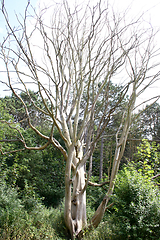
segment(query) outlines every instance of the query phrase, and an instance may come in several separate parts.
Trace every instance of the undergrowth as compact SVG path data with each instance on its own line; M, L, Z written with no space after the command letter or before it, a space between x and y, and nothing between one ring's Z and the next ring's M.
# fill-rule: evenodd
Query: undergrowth
M139 240L147 240L160 239L160 198L158 189L148 180L138 173L133 169L128 169L126 168L118 174L115 190L115 194L111 200L114 202L113 208L107 211L102 222L98 228L89 233L86 232L83 240L118 240L122 239ZM7 185L5 181L0 180L0 240L61 240L70 239L70 236L64 224L64 202L60 203L59 208L48 208L43 205L41 200L36 196L30 188L26 185L25 192L23 192L23 196L20 196L18 190ZM87 209L88 219L90 219L95 210L88 200ZM99 202L99 199L98 193L97 198ZM95 203L96 201L96 193L95 195Z

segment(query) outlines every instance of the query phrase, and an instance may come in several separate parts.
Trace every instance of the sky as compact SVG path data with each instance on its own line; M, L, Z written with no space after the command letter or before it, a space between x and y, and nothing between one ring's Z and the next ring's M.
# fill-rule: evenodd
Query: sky
M160 0L109 0L109 3L113 5L113 9L116 11L122 12L128 8L130 9L131 17L132 18L135 16L139 15L142 13L146 13L143 15L144 21L145 21L150 23L153 28L160 28ZM17 26L16 21L15 12L19 15L24 13L25 7L27 3L27 0L4 0L5 5L8 12L9 18L12 24L13 25ZM0 44L2 41L4 35L5 37L5 24L2 13L0 11ZM151 89L146 92L147 96L149 94L153 96L158 95L160 94L160 80ZM55 2L59 2L61 0L30 0L30 2L33 7L37 7L39 2L40 1L44 1L46 5L47 3L55 1ZM0 97L4 97L7 93L6 91L2 91L4 90L4 86L0 83ZM158 39L157 37L157 44L160 48L160 34ZM3 77L3 74L0 73L0 81ZM85 0L77 0L78 4L81 1L85 2ZM74 0L69 0L69 3L74 2L76 1ZM92 4L94 2L93 1L97 2L97 0L91 0ZM1 70L1 63L0 65L0 72Z

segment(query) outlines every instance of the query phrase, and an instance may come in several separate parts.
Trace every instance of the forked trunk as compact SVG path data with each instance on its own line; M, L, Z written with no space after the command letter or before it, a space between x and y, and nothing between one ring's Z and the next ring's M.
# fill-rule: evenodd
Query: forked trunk
M83 192L83 189L85 185L85 177L84 166L77 171L75 181L74 179L73 188L73 192L71 202L71 213L73 228L73 232L76 236L79 233L86 224L86 191Z
M85 184L85 176L84 165L78 168L79 169L74 169L72 174L71 173L71 168L75 168L72 166L76 166L78 162L79 162L83 155L81 149L77 151L73 145L72 145L69 150L69 152L68 159L66 164L65 185L65 222L71 234L72 239L74 239L82 229L83 229L87 222L86 217L86 191L83 191ZM72 179L71 180L71 175L72 175Z

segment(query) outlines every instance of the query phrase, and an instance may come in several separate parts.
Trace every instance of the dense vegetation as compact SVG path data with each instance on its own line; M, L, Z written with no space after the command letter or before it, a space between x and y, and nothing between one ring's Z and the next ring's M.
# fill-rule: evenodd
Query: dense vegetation
M16 121L18 126L27 138L28 144L42 145L43 141L39 136L30 131L25 120L25 113L21 103L12 96L0 99L0 119L3 120L0 124L0 140L7 138L8 135L13 142L7 141L1 144L1 149L5 152L11 152L4 155L0 155L0 239L69 239L69 235L65 227L63 217L64 191L64 175L65 163L61 154L53 147L49 147L45 150L39 151L24 150L15 152L14 149L20 149L24 146L18 141L14 141L15 129L6 124L5 121ZM88 236L86 232L86 239L159 239L160 233L160 197L159 192L160 178L159 174L160 166L160 106L157 102L150 107L146 107L141 115L137 113L133 115L134 120L131 129L124 156L121 162L121 169L118 175L114 195L110 201L111 207L107 210L103 221L97 229ZM106 128L103 135L103 145L101 139L93 156L92 171L92 182L96 182L107 181L110 176L110 166L113 159L115 136L114 130L119 123L119 111L114 115L109 127ZM107 184L102 187L94 187L90 186L87 190L87 208L88 220L103 198ZM33 121L42 120L35 123L42 132L46 133L49 128L49 124L43 116L37 119L37 113L31 102L29 107ZM31 92L39 104L41 104L38 94ZM22 93L21 97L26 101L26 96Z

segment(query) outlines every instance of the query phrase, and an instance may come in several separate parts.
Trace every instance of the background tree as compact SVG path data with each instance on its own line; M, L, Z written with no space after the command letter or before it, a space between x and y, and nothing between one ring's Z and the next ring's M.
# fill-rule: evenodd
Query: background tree
M137 151L134 156L134 162L139 172L143 172L141 173L148 178L154 179L157 181L160 176L160 150L160 145L155 142L151 142L151 144L147 139L143 139L142 141L137 148Z
M1 101L5 103L5 109L8 113L14 117L14 121L18 123L18 121L23 129L25 129L29 127L28 125L27 116L23 105L21 101L18 99L16 97L13 93L12 96L6 96L3 98L1 98ZM46 130L49 126L49 121L43 113L39 113L31 101L28 96L25 92L21 92L20 95L24 102L27 106L31 120L35 124L33 125L41 127L44 129L46 126ZM38 106L43 109L43 104L40 98L38 93L33 91L29 90L30 96L31 94L32 99L36 104ZM40 114L39 116L37 115Z
M155 143L157 147L160 142L159 139L159 118L160 114L159 103L155 103L148 105L141 111L140 110L136 113L133 114L133 119L128 138L125 151L122 162L132 161L134 160L135 162L135 155L137 152L137 148L141 147L141 143L143 146L143 139L145 139L149 141L149 145L150 143L152 146L152 141L154 146Z
M83 230L98 226L103 217L107 205L114 188L115 180L124 151L131 122L131 118L136 99L144 90L158 79L159 73L156 69L157 65L152 60L158 53L153 44L154 34L153 29L147 28L141 27L141 18L127 23L123 14L114 14L109 5L105 6L100 2L94 6L87 5L70 7L68 2L64 0L62 3L55 5L50 25L45 21L48 8L42 10L39 15L34 11L34 21L29 11L30 5L29 1L22 20L18 18L19 28L12 27L3 0L2 4L2 10L8 29L8 34L1 45L1 58L4 62L8 81L6 84L15 96L24 106L29 127L40 137L44 139L44 143L40 145L28 143L23 132L15 121L0 121L16 131L13 140L17 140L22 144L24 149L31 150L45 150L50 144L60 150L66 162L65 175L65 209L64 213L66 225L70 232L73 240L76 235L80 238L83 234ZM92 156L97 143L118 107L128 94L127 104L116 132L115 145L115 153L112 165L108 190L102 201L88 225L86 221L86 189L89 183ZM27 99L39 113L36 117L41 117L42 113L50 123L50 134L45 134L37 127L30 114L29 106L22 96L22 92L26 93ZM111 96L109 86L122 71L124 79L119 92L119 97L111 106L105 96ZM39 98L37 102L29 90L34 85ZM99 111L99 116L95 114L97 105L100 101L104 111ZM64 142L65 148L55 134L55 128L59 133ZM86 101L82 101L84 90L86 91ZM29 24L29 19L34 23L32 30ZM95 115L98 120L95 130ZM7 142L9 139L2 139L1 142ZM85 166L87 161L89 162L85 172ZM37 37L40 42L37 46ZM102 95L104 88L106 93ZM17 84L13 85L15 79ZM85 147L85 154L82 153Z
M1 174L5 175L6 183L11 186L19 189L19 194L21 198L23 194L27 185L34 190L36 194L43 199L43 203L47 206L57 206L61 202L64 197L64 174L65 166L62 154L53 146L50 147L41 151L35 152L29 150L21 152L14 152L15 149L22 149L22 145L16 138L14 144L10 142L1 143L1 151L3 148L3 152L7 152L10 151L10 154L6 155L1 155L0 158ZM0 100L0 110L1 114L0 119L8 121L13 121L18 122L17 119L20 118L21 131L27 140L27 144L42 145L44 144L44 140L36 134L29 128L26 128L27 124L23 124L25 117L25 112L20 112L21 107L21 103L18 99L15 105L15 96L10 97L5 97ZM10 129L7 125L1 123L0 140L16 135L14 129ZM47 134L48 129L47 125L43 124L43 117L39 123L35 121L36 125L42 132ZM54 134L59 141L63 144L58 132Z
M143 135L143 138L149 138L147 139L159 142L158 141L160 142L160 106L158 103L154 103L154 104L146 106L143 111L140 115L140 116L137 120L137 122L141 131Z

